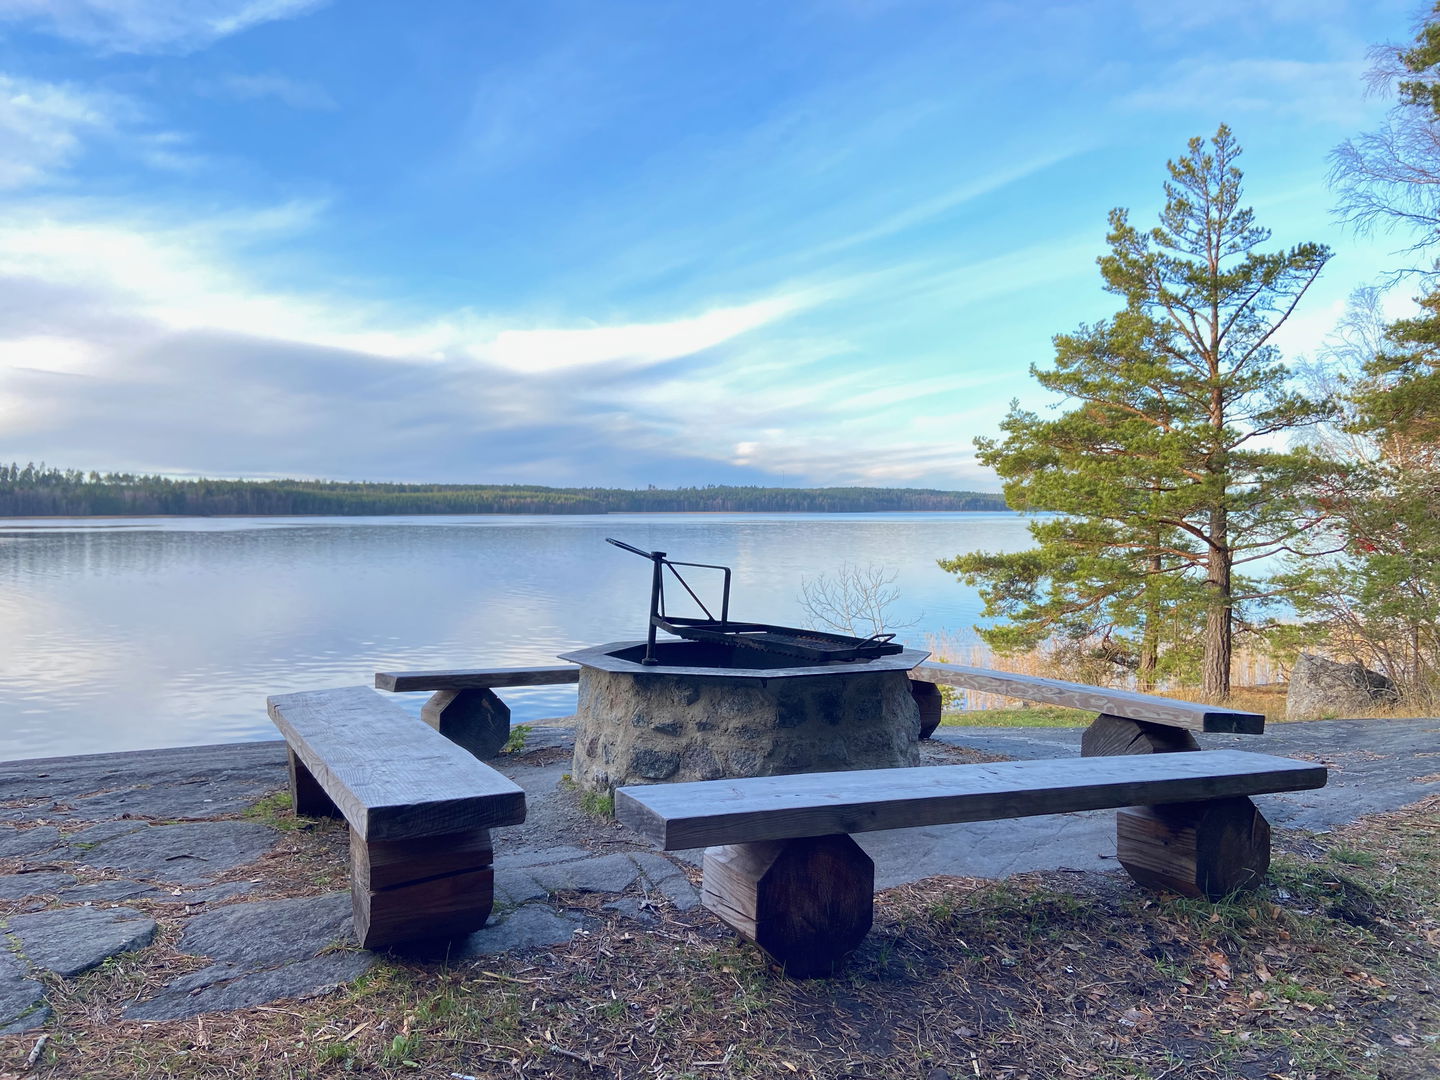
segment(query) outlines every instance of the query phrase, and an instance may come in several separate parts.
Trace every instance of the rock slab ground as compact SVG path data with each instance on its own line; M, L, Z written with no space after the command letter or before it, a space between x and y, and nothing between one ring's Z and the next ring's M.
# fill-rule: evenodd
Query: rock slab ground
M0 1034L36 1030L51 1021L42 975L74 980L117 956L147 947L156 937L157 918L128 904L140 901L156 914L177 915L185 924L176 948L200 965L123 1010L127 1020L173 1020L317 994L352 981L377 963L377 955L360 949L353 933L349 892L285 899L247 899L252 881L217 879L260 863L281 839L281 832L259 821L223 820L286 785L284 744L270 743L0 764L0 800L10 804L0 819L0 946L0 1025ZM463 940L412 953L422 958L449 961L569 942L588 920L549 902L554 893L627 894L641 920L661 898L684 909L699 904L699 895L677 863L643 849L595 855L591 848L555 841L561 836L615 843L616 826L581 816L572 797L560 798L562 766L542 762L513 770L532 793L531 825L524 838L497 833L497 908L486 927ZM532 744L551 752L558 740L542 732Z
M258 821L220 820L285 786L284 744L263 743L0 764L0 938L0 1034L33 1031L52 1021L43 979L79 979L107 959L149 946L159 917L183 921L178 950L195 958L195 968L124 1011L127 1020L169 1020L311 995L354 980L377 961L353 939L348 892L288 899L255 899L248 868L264 861L283 837ZM692 908L700 899L682 865L652 851L625 828L584 817L563 782L571 730L555 726L532 731L525 753L505 768L527 791L530 812L525 825L496 831L496 910L485 929L416 957L443 962L564 943L586 928L588 918L553 902L555 894L588 893L614 897L601 906L643 924L664 904ZM1321 761L1332 769L1328 788L1261 800L1266 817L1280 825L1323 831L1366 814L1399 808L1440 790L1440 720L1336 721L1274 725L1264 737L1201 736L1205 748L1242 748ZM1033 869L1113 868L1113 816L1097 813L866 833L858 839L876 861L877 886L882 888L938 874L998 877ZM936 753L964 749L1016 759L1071 756L1078 751L1080 730L940 728ZM671 853L693 863L700 852Z

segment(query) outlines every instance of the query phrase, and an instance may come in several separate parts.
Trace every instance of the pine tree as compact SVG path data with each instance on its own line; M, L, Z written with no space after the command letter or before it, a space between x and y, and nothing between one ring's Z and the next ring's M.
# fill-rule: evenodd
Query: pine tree
M1124 643L1143 683L1169 649L1182 655L1184 641L1200 641L1202 689L1216 698L1228 695L1237 608L1268 595L1262 584L1238 579L1236 568L1280 552L1318 522L1301 493L1325 463L1310 451L1276 446L1285 433L1322 421L1329 408L1294 391L1273 339L1329 258L1329 249L1312 243L1269 254L1261 250L1271 237L1241 204L1240 148L1224 125L1209 142L1193 138L1185 155L1170 163L1159 226L1140 232L1120 208L1110 214L1109 252L1098 260L1105 289L1125 301L1114 317L1056 338L1055 367L1031 375L1073 406L1054 420L1012 406L1001 440L977 440L981 461L997 470L1012 508L1064 515L1030 525L1038 548L1012 555L973 553L940 564L983 590L988 614L1007 617L1010 623L985 633L993 645L1014 647L1056 633Z

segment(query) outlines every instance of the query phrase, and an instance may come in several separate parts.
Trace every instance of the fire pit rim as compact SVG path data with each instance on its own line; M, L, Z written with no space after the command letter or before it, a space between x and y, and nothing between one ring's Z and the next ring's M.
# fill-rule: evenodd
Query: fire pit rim
M770 668L752 668L705 666L646 665L616 657L613 653L637 647L644 648L647 641L642 640L613 642L558 654L558 659L602 671L640 676L656 675L760 680L847 674L852 675L911 670L930 657L929 651L907 648L900 653L862 661L837 662Z

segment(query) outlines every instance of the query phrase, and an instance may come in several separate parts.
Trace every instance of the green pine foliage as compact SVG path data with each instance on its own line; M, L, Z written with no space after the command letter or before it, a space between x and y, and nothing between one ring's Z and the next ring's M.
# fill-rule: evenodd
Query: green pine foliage
M970 553L940 564L983 592L987 616L1004 620L981 634L996 649L1013 651L1057 640L1083 655L1134 670L1143 685L1198 661L1204 690L1219 697L1228 694L1234 629L1250 625L1245 612L1270 598L1271 588L1236 571L1290 547L1320 519L1298 494L1328 467L1312 450L1284 448L1284 435L1326 419L1329 407L1296 392L1272 340L1331 255L1326 247L1305 243L1285 251L1265 251L1270 235L1242 205L1240 148L1224 125L1210 141L1191 139L1187 154L1169 164L1161 222L1146 232L1133 226L1125 209L1110 214L1109 252L1098 260L1105 288L1125 304L1112 318L1055 338L1055 366L1031 371L1035 379L1069 406L1056 417L1012 407L998 439L977 439L980 460L997 470L1012 508L1062 515L1030 525L1036 548L1016 554Z

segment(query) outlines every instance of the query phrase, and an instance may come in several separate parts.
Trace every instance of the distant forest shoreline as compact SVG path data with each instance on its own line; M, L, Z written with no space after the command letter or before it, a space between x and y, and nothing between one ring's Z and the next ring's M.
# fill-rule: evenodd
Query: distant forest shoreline
M841 487L804 489L749 486L716 486L670 489L555 488L531 485L406 484L326 481L174 479L160 476L92 472L0 464L0 517L251 516L367 516L447 514L594 514L636 512L809 512L816 513L1006 511L1004 497L997 493L898 488Z

